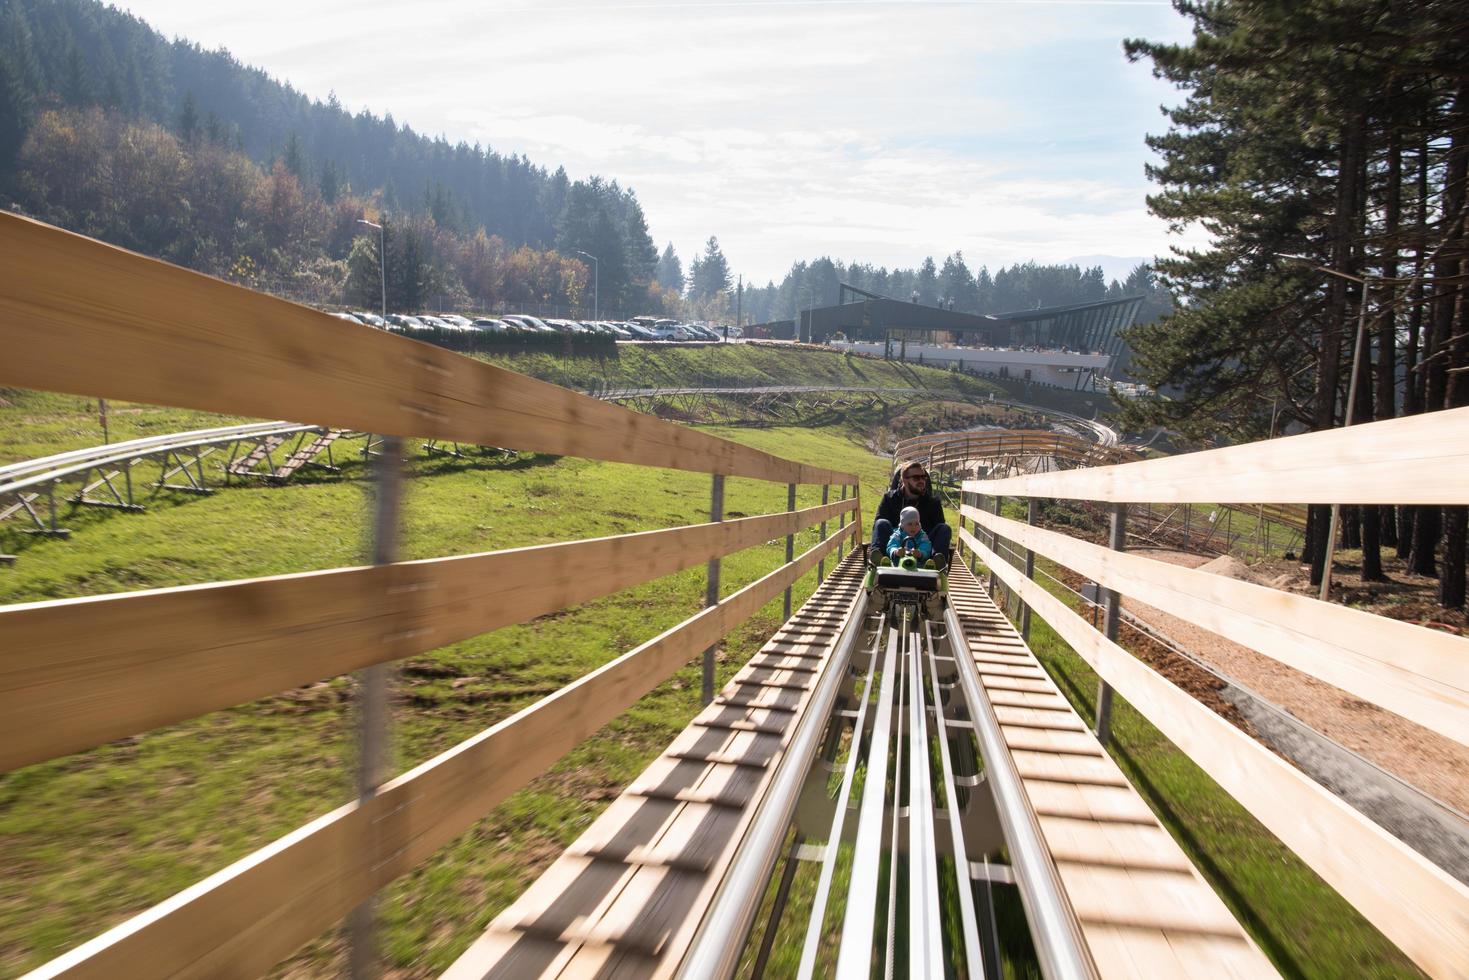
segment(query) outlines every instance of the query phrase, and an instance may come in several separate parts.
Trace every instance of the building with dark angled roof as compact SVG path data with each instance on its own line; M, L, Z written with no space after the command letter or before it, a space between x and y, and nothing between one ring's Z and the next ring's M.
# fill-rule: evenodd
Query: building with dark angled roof
M1076 388L1092 386L1097 375L1112 375L1124 368L1131 357L1120 332L1132 324L1145 297L1138 295L1096 302L993 314L969 314L913 302L902 302L841 283L838 305L803 310L797 320L768 324L772 334L823 344L839 338L860 350L932 363L957 362L971 372L1018 376Z

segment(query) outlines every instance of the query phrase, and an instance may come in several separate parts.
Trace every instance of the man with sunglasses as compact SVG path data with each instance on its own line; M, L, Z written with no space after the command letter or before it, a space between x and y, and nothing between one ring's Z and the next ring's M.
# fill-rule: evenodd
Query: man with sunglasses
M932 543L934 563L941 569L946 568L950 554L952 531L946 523L941 503L931 491L928 472L921 462L913 461L901 465L895 473L892 487L883 497L877 507L869 549L870 563L880 563L887 542L899 520L903 508L911 506L918 510L922 527Z

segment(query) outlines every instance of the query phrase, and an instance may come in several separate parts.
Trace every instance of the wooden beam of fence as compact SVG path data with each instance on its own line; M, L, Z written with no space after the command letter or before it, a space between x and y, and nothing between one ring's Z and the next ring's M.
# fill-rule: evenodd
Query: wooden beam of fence
M264 418L286 417L308 423L407 437L428 437L531 451L803 484L854 484L856 476L801 464L521 375L447 350L370 328L8 213L0 213L0 348L0 384Z
M1115 503L1305 503L1453 505L1469 502L1469 411L1466 407L1379 421L1202 452L1123 464L965 483L965 490L990 494L1093 500Z
M794 560L546 698L387 783L366 804L352 801L38 969L33 978L65 977L122 980L157 977L200 978L257 976L335 923L361 900L423 861L706 648L757 611L857 531L851 523Z
M854 498L798 511L596 539L374 567L349 568L242 581L0 607L0 772L183 720L376 663L395 660L606 595L804 529L858 506Z
M1135 554L1115 551L963 505L960 513L1026 548L1037 551L1093 581L1232 640L1464 744L1469 744L1469 639L1267 587L1165 563Z
M1003 560L965 528L959 537L1114 689L1430 976L1459 976L1469 959L1469 889L1114 643L1106 639L1056 597Z

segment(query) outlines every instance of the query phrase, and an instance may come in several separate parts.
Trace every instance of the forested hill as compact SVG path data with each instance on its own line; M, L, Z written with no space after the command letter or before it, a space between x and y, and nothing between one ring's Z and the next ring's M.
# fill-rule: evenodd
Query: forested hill
M581 306L591 291L591 271L576 256L585 251L600 257L600 295L609 309L662 310L671 302L654 279L658 257L634 192L595 177L576 182L518 156L422 136L388 116L346 112L334 97L320 103L221 51L208 52L185 40L169 41L141 20L90 0L4 0L0 5L0 204L113 243L305 302L365 304L376 298L377 252L356 219L380 217L388 229L388 304L396 309L524 304L537 308Z
M887 268L859 262L844 263L827 257L794 264L779 284L772 282L763 287L746 288L743 307L758 321L790 318L810 306L824 306L838 303L841 282L880 295L905 301L915 297L924 304L950 306L960 312L984 314L1095 302L1129 296L1144 296L1137 322L1148 323L1172 311L1171 296L1157 283L1149 266L1140 264L1123 280L1106 281L1101 266L1087 268L1066 264L1017 263L991 273L987 266L971 271L962 253L956 251L939 263L929 256L918 268Z
M186 142L198 137L239 150L266 166L279 155L292 154L309 181L324 185L329 199L336 188L382 189L383 205L390 210L431 208L439 224L465 231L481 227L511 245L552 246L570 184L565 172L534 165L522 156L500 154L486 148L424 136L386 116L347 112L334 97L318 103L259 69L242 64L226 51L206 51L184 40L171 41L134 16L89 0L5 0L0 25L0 170L8 173L39 111L60 106L113 108L128 119L152 121L178 133Z

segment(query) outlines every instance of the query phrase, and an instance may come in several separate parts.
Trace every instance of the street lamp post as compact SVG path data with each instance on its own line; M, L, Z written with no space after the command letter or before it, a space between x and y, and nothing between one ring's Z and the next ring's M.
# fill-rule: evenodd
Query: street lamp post
M599 259L595 256L585 251L577 250L575 253L591 259L594 263L594 320L600 320L599 305Z
M386 326L386 296L385 273L385 232L382 225L365 219L358 219L358 223L377 229L380 234L380 251L379 255L380 265L381 297L381 316Z

